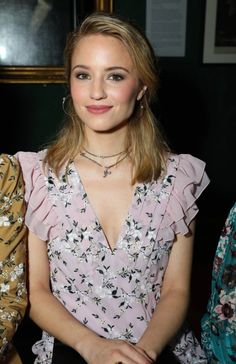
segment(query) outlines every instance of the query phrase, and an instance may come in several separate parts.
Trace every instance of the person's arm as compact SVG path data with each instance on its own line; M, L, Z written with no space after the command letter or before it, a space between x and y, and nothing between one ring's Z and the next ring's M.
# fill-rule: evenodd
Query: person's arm
M190 232L188 236L178 235L173 245L168 264L165 274L160 299L155 310L152 318L146 330L137 345L144 350L151 358L156 359L182 326L187 313L189 303L192 259L194 231L194 225L193 221L190 226Z
M33 321L40 327L65 344L76 350L89 364L108 364L121 361L127 364L148 364L153 363L142 349L121 340L109 340L102 338L86 327L73 317L52 293L50 289L49 274L49 265L47 253L47 246L45 242L40 239L33 233L29 231L28 247L29 251L29 286L30 308L30 315Z
M24 212L25 214L24 198L23 179L17 161L12 157L4 156L0 156L0 358L6 355L10 343L15 332L25 313L27 303L26 280L26 248L27 230L24 224Z

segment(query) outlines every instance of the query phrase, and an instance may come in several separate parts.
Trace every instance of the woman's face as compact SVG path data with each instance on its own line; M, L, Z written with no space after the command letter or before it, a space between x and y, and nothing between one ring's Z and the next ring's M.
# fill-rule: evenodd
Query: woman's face
M95 132L107 132L118 129L126 125L130 116L132 115L136 101L142 97L144 89L140 82L131 58L126 48L121 41L113 37L97 34L99 35L89 35L82 38L77 45L72 56L71 73L71 94L76 112L85 126L85 132L87 128Z

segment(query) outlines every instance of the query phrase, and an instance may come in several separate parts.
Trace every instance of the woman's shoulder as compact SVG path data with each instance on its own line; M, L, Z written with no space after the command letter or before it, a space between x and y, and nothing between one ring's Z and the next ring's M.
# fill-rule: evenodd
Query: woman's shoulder
M15 173L19 171L19 163L15 156L9 154L1 153L0 156L0 168L1 172L4 171L10 173Z
M43 161L46 151L45 149L37 152L33 151L18 151L14 156L19 162L22 167L29 166L32 168L33 168L38 164Z
M19 162L23 175L25 186L25 198L27 202L33 190L37 190L46 194L45 177L45 172L46 170L43 165L43 161L45 153L45 150L42 150L38 152L28 152L20 151L15 154L15 156Z
M14 189L17 183L19 183L21 171L20 170L20 166L18 160L13 156L9 154L0 154L0 188L2 192L4 188L5 189Z
M173 191L172 195L176 196L182 202L187 204L191 204L194 196L194 199L197 199L203 191L208 185L210 181L207 174L205 170L206 166L206 163L200 159L190 154L169 154L167 164L167 175L172 175L173 179Z
M161 181L162 202L166 201L166 207L161 226L162 233L170 238L170 241L174 236L174 234L180 233L184 235L190 231L188 227L190 223L195 217L198 212L198 208L196 202L209 183L209 179L205 171L205 162L189 154L168 154L166 162L166 169Z
M196 172L201 171L205 169L206 163L202 160L190 154L184 154L168 153L166 157L167 167L167 168L173 166L177 171L179 167L181 170L185 169L187 173L190 172L190 173L194 171Z
M20 166L18 161L14 156L7 154L0 154L0 239L1 247L0 260L4 260L9 254L15 250L19 243L24 241L26 238L26 231L24 227L24 216L25 212L24 195L24 185Z
M47 150L41 150L37 152L25 151L20 151L15 154L15 156L19 162L21 168L23 173L24 179L31 178L33 174L42 174L44 170L43 166L43 162L46 151Z
M20 163L23 172L23 176L25 184L25 200L27 204L27 210L25 220L28 228L44 241L48 240L50 233L54 238L58 233L58 225L59 217L54 204L54 200L51 198L50 189L48 184L48 180L50 177L50 170L44 164L44 159L46 150L42 150L38 152L18 152L16 155Z
M172 174L175 179L175 185L180 186L178 185L183 185L187 186L191 184L196 186L201 185L205 187L208 185L209 181L206 171L206 163L202 160L190 154L177 154L169 153L167 157L166 166L166 174L168 175Z

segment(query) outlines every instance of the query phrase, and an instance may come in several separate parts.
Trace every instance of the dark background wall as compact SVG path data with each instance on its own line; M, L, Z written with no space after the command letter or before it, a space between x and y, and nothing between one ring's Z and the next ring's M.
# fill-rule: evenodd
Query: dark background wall
M192 299L189 318L197 334L200 335L200 320L205 310L210 291L210 283L213 258L220 233L228 212L235 200L235 151L234 147L236 132L236 64L202 64L205 4L204 0L188 1L186 39L186 56L179 58L160 58L161 76L161 87L159 93L159 98L154 106L155 113L159 116L171 146L177 153L190 153L205 161L207 165L207 172L211 180L211 184L203 194L199 201L200 212L197 223L192 286ZM1 152L14 153L19 150L36 150L49 141L60 126L63 115L61 105L62 98L67 92L66 86L62 84L0 84L1 128L2 132L1 143ZM24 363L31 364L30 346L39 334L39 330L30 322L27 315L16 336L16 343L25 359ZM145 0L132 0L126 1L114 0L115 12L129 17L145 30Z

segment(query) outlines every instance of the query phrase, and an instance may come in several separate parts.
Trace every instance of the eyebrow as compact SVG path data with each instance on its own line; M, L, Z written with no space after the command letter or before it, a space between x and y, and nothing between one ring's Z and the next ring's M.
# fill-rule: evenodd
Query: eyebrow
M130 72L127 68L120 66L111 66L113 67L109 67L104 70L109 71L110 71L119 70L117 69L123 70L128 73L130 73ZM77 68L82 68L88 70L91 68L85 65L77 65L73 67L72 70L72 71L76 69Z

